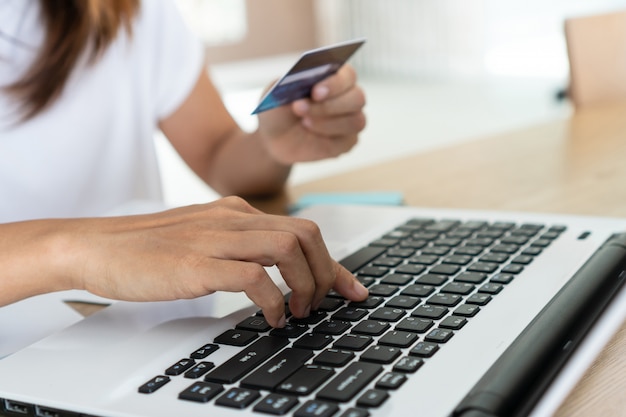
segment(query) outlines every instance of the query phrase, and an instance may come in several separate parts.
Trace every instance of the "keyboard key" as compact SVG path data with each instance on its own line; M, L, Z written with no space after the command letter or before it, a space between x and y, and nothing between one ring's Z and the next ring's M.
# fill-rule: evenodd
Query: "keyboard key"
M473 304L477 305L482 306L486 305L492 298L489 294L481 293L475 293L468 297L466 301L467 304Z
M205 374L207 372L215 367L214 363L210 362L201 362L198 363L188 371L184 375L185 378L193 379L198 378Z
M414 317L407 317L398 323L395 327L396 330L400 330L415 333L423 333L431 327L433 326L433 320L428 319L424 318Z
M364 349L373 341L372 337L363 335L348 334L340 337L333 345L334 348L339 349L343 349L355 351L360 351Z
M342 334L349 329L351 325L349 322L337 320L329 320L321 323L313 329L313 333L318 333L332 335L338 335Z
M510 244L504 245L506 244L499 244L490 248L490 251L496 253L514 254L515 253L519 250L519 246Z
M501 272L506 273L514 274L518 274L522 272L524 268L524 266L516 264L509 264L502 268Z
M268 414L277 415L284 415L299 403L296 397L276 393L272 393L267 396L257 403L253 409L255 411Z
M253 341L258 338L258 333L246 330L242 330L230 329L218 336L214 339L215 343L236 346L245 346Z
M355 396L377 376L383 369L381 365L364 362L354 362L349 365L339 374L332 379L316 396L320 399L339 402L346 402L350 400Z
M243 409L247 407L255 401L260 397L260 393L258 391L245 388L234 387L218 398L215 402L216 405L229 407L239 409Z
M447 314L448 310L447 308L441 306L429 305L421 305L410 314L415 317L419 317L436 320L441 318Z
M215 344L207 344L190 354L191 359L203 359L210 355L212 353L219 349L219 346Z
M349 307L344 307L333 314L332 318L335 320L346 321L354 322L359 320L366 316L369 312L366 310L357 308Z
M430 272L434 274L447 275L453 275L457 274L460 270L460 267L453 265L441 264L436 266L435 266L430 269Z
M427 285L438 286L448 281L448 276L436 274L427 273L427 274L421 276L416 279L416 283L425 284Z
M400 309L387 307L381 307L368 316L370 320L382 321L395 322L397 321L405 315L406 315L406 311L404 309Z
M447 342L454 334L454 332L450 330L446 329L437 328L432 330L425 336L425 340L428 342L443 343Z
M447 284L440 290L443 293L457 294L461 295L465 295L469 294L474 291L475 287L474 285L467 283L459 282L455 281Z
M392 372L386 372L376 383L376 388L385 389L391 390L399 388L407 379L406 375L402 373Z
M395 272L401 274L405 274L409 275L414 276L421 274L425 271L425 267L421 265L413 264L406 264L398 266L395 270Z
M378 278L383 276L389 273L389 268L385 267L375 266L367 266L362 268L357 271L358 275Z
M475 316L480 310L480 306L468 304L464 304L460 306L452 313L458 316L471 317Z
M307 324L309 325L316 324L327 318L327 313L323 311L317 310L319 311L311 311L308 317L301 318L297 318L293 317L289 319L289 322L293 324Z
M414 279L412 275L395 273L393 274L389 274L384 277L381 281L382 284L393 285L398 285L402 286L407 284Z
M499 264L503 263L507 261L509 257L507 254L499 253L487 253L480 258L479 261L484 262L495 263L499 263Z
M339 411L339 407L336 404L318 400L310 400L305 403L294 413L294 417L331 417L335 415Z
M466 269L470 272L492 273L498 269L499 268L499 264L487 262L483 262L479 261L468 266Z
M481 283L486 280L488 275L484 273L476 272L463 272L454 278L454 281L468 283L473 284L477 284Z
M458 254L453 254L455 255L450 255L446 257L442 260L442 263L447 264L460 265L462 266L468 264L472 259L472 257L470 256Z
M210 382L227 383L232 383L238 380L251 371L271 356L275 354L281 349L289 343L288 339L275 337L263 337L258 340L207 374L205 380Z
M446 246L428 246L430 247L423 248L421 251L422 254L430 254L439 256L443 256L449 253L450 252L450 248Z
M314 365L308 365L303 367L302 367L277 387L277 391L294 395L308 395L335 374L335 371L331 368Z
M279 353L259 368L244 378L241 382L242 387L257 389L273 390L288 377L299 369L309 358L313 356L312 352L308 350L298 349L290 349L288 348Z
M360 334L375 336L380 335L390 328L390 324L386 322L370 320L364 320L357 324L352 330L353 333Z
M459 295L455 294L440 293L436 293L425 302L431 305L436 305L450 307L456 306L463 299Z
M403 295L418 297L426 297L434 292L434 287L430 285L414 284L406 287L401 293Z
M521 255L514 257L511 261L511 263L516 264L527 265L531 263L534 258L534 257L527 255Z
M156 376L138 388L138 393L149 394L155 392L166 384L172 380L166 376Z
M313 363L321 365L325 365L335 367L343 367L355 357L354 352L336 350L334 349L327 349L318 355L313 361Z
M412 309L416 307L421 301L421 299L417 297L408 296L404 295L400 295L392 298L384 305L388 307L407 309Z
M375 266L389 267L388 268L394 267L398 265L403 262L402 258L395 257L383 256L373 261L372 264Z
M204 403L209 401L223 391L223 386L217 383L205 382L197 381L180 393L178 397L179 399L191 401Z
M384 403L389 397L388 391L377 389L368 389L362 396L358 398L356 404L361 407L378 407Z
M183 373L193 366L196 362L192 359L185 358L180 360L168 368L165 372L166 375L174 376L179 375Z
M423 265L431 265L435 263L439 260L439 257L435 255L427 255L419 254L421 255L414 256L408 259L408 262Z
M493 294L498 294L503 289L503 285L495 283L487 283L483 285L478 289L478 292L482 293Z
M295 323L291 322L290 318L290 322L286 323L286 325L282 328L277 328L273 329L270 333L271 336L287 338L295 338L299 337L303 334L309 330L309 326L305 324Z
M394 365L393 370L397 372L414 373L422 366L424 362L422 359L407 356L402 358Z
M395 293L399 290L398 286L394 285L382 284L376 284L369 287L369 293L370 295L386 297L390 296Z
M442 328L454 330L458 330L462 328L467 322L467 319L463 317L453 315L453 316L446 317L439 325Z
M340 300L327 297L325 297L320 304L318 308L319 311L326 311L328 312L333 311L337 309L343 305L343 302Z
M329 344L334 340L332 336L326 334L318 333L307 333L301 337L301 338L294 342L293 347L302 349L315 350L320 350Z
M371 346L360 356L360 360L370 362L385 364L391 363L401 354L401 350L399 348L384 346L376 345L378 346Z
M490 279L490 282L504 284L508 284L514 279L515 275L511 274L501 273L499 273L495 275Z
M431 357L439 348L438 344L427 342L418 342L411 350L409 353L410 355L422 357Z
M412 345L416 341L418 337L416 333L402 331L398 330L389 331L378 340L378 343L382 345L391 346L402 348L406 348Z
M351 308L366 309L372 309L377 307L384 302L384 298L379 296L374 296L370 295L365 300L358 302L350 302L347 306Z

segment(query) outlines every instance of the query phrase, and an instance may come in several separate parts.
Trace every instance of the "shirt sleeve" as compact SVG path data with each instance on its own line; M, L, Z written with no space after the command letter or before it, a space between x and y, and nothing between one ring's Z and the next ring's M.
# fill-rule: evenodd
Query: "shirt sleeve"
M174 1L170 0L150 0L142 2L143 22L147 27L144 33L149 39L145 39L152 51L150 55L150 70L152 79L154 115L157 121L169 116L181 105L191 92L204 66L204 48L199 38L192 32L184 21Z

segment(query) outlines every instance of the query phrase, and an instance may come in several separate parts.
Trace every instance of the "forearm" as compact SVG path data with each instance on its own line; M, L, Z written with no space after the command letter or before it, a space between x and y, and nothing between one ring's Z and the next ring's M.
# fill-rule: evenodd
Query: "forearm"
M0 224L0 275L2 282L2 290L0 294L0 305L6 305L39 294L69 289L74 287L72 275L67 267L67 260L72 257L72 252L68 248L67 241L60 232L65 220L37 220L4 224Z
M207 174L206 180L215 190L223 195L237 195L245 197L273 195L279 192L283 189L291 169L291 165L283 164L279 162L269 154L267 149L263 144L258 132L248 133L238 130L226 140L221 145L212 159L212 163Z

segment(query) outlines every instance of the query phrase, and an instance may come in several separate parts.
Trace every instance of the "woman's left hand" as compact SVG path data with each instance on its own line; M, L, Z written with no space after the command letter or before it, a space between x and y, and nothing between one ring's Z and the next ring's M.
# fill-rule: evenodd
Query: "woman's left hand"
M316 84L312 91L311 98L298 100L290 104L264 112L259 115L259 133L267 150L274 159L281 164L290 165L296 162L313 161L337 156L350 150L357 142L358 134L365 126L365 116L363 110L365 103L364 91L357 85L356 71L348 64L341 67L338 72Z

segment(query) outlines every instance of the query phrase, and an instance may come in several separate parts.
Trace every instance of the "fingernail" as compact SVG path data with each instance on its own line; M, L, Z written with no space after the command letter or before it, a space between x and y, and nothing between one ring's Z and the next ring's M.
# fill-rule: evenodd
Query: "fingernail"
M286 323L286 317L284 313L280 319L279 319L277 327L280 328L281 328L285 327Z
M365 298L369 295L369 293L368 289L364 286L357 280L355 278L353 288L357 296L364 299Z
M302 116L308 113L309 109L309 105L307 101L305 100L298 100L293 103L293 109L296 114L300 116Z
M317 100L321 100L325 99L328 95L329 93L329 89L327 86L323 85L318 85L320 86L315 87L314 98Z

